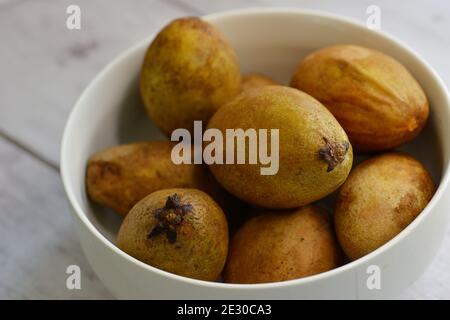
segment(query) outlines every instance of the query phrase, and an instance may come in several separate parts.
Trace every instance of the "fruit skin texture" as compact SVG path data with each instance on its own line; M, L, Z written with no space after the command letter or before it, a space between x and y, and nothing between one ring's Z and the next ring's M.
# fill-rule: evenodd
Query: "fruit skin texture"
M160 269L183 276L203 280L215 281L219 277L225 263L228 249L228 235L227 222L223 212L216 202L204 192L194 189L165 189L152 193L136 204L124 220L119 231L117 241L118 247L130 255L143 262ZM175 242L171 242L164 232L149 238L150 233L159 222L155 215L155 210L165 207L168 197L177 194L182 205L191 205L192 210L184 215L183 221L176 227L177 236Z
M295 279L312 275L330 270L339 266L341 259L341 253L334 235L328 214L319 208L312 206L308 206L290 211L266 213L251 219L238 231L231 242L228 259L224 272L224 278L226 282L248 284L274 282Z
M389 153L366 160L353 170L339 192L334 216L336 232L339 242L347 256L353 260L360 258L381 246L397 235L414 220L425 207L434 194L435 188L430 176L421 163L409 156L398 153Z
M251 74L247 74L242 77L242 82L241 86L243 91L268 85L278 85L280 84L276 81L268 77L261 74L253 73L249 73Z
M302 206L322 198L337 189L345 180L351 168L353 156L351 146L345 133L331 113L314 98L296 89L282 86L265 86L245 91L223 107L211 118L207 128L218 128L225 138L226 129L267 129L268 140L270 140L270 129L279 129L279 171L273 175L261 175L260 168L269 165L248 164L248 142L247 147L246 164L211 164L209 168L220 184L231 193L242 200L259 207L283 209ZM330 151L342 162L337 162L330 172L330 163L324 159ZM235 143L235 158L237 151L237 143ZM270 141L267 148L270 149Z
M236 55L234 51L215 27L206 22L194 17L189 17L175 20L161 30L147 51L141 71L140 84L141 95L149 115L156 125L169 136L176 128L186 128L192 131L194 120L201 120L206 122L219 107L239 93L241 77Z
M135 143L113 147L99 152L92 156L88 163L86 177L87 192L91 200L112 209L124 217L137 202L154 191L170 188L195 188L205 191L225 207L227 211L234 211L239 205L212 177L205 166L201 165L187 164L175 165L171 159L171 151L175 143L167 141L152 141Z
M392 58L380 52L367 48L351 45L340 45L325 48L312 53L300 62L291 81L291 86L307 92L323 103L333 114L348 134L353 147L358 152L371 152L385 150L397 147L415 138L425 125L429 114L429 105L425 94L421 87L404 66Z

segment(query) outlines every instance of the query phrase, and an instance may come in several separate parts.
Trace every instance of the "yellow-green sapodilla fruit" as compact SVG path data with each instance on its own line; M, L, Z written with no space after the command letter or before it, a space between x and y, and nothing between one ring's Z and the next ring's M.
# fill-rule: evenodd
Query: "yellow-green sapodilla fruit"
M214 281L218 279L226 261L228 246L228 230L227 223L224 213L214 200L202 191L194 189L163 189L149 195L136 204L125 218L118 233L117 244L119 248L137 259L154 267L179 275L202 280Z
M217 128L225 138L224 145L229 145L224 149L225 159L230 150L234 150L234 158L240 155L238 139L234 136L234 149L228 148L233 140L227 139L227 129L241 129L248 134L253 128L259 133L267 130L267 144L262 143L262 134L258 135L258 162L252 165L249 160L250 151L248 138L246 139L245 164L234 163L212 164L209 167L218 182L230 192L248 203L267 208L295 208L312 202L322 198L334 191L344 182L351 169L353 157L352 148L345 132L330 112L318 101L307 94L296 89L282 86L264 86L250 90L246 90L230 102L219 109L211 119L207 128ZM261 154L269 154L275 162L277 157L274 153L278 153L278 169L275 174L262 174L261 168L267 167L262 161ZM278 130L278 150L271 139L273 130ZM269 152L262 152L265 147Z
M141 71L140 85L141 95L149 115L156 125L164 132L169 135L177 128L185 128L192 131L194 120L207 121L217 109L240 92L241 77L236 55L233 49L227 42L217 28L199 18L189 17L175 20L162 29L151 44L146 54Z
M415 138L423 128L429 115L429 105L425 94L422 88L405 67L393 58L378 51L354 45L339 45L325 48L312 53L300 62L291 81L291 86L304 91L313 96L324 104L333 114L348 134L353 147L357 152L371 152L385 150L397 147Z

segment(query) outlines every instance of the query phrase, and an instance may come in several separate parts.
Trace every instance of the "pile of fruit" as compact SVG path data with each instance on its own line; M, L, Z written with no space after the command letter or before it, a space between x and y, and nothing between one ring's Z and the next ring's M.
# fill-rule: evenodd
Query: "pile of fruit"
M279 129L279 171L272 175L260 175L260 164L175 164L170 156L176 143L169 141L149 141L119 146L98 152L88 161L86 178L87 190L90 200L112 209L124 217L117 239L117 246L132 256L152 266L180 275L197 279L235 283L262 283L289 280L324 272L361 257L383 245L408 226L430 201L435 189L429 174L420 162L406 154L390 151L415 138L423 128L428 118L429 108L425 93L406 68L394 59L378 51L354 45L337 45L313 52L300 62L293 75L289 86L284 86L269 78L258 74L241 75L235 52L217 29L199 18L182 18L173 21L158 33L148 49L141 69L140 88L142 99L151 120L168 136L176 129L184 128L192 132L194 122L199 120L223 133L228 129ZM334 212L328 212L314 203L336 191ZM353 152L370 156L352 170Z

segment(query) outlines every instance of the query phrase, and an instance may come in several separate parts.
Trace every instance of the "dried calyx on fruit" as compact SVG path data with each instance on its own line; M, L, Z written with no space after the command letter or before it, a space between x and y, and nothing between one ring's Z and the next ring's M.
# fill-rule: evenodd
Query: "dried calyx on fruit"
M348 141L337 142L333 142L324 137L325 146L319 150L319 154L320 158L328 164L327 172L331 171L339 164L345 159L345 156L349 149L350 145Z
M182 204L178 195L174 194L170 196L169 195L164 207L155 210L154 215L158 222L148 235L148 239L152 239L164 232L165 232L167 238L170 243L175 243L177 238L177 228L182 222L186 214L192 212L193 209L191 204Z

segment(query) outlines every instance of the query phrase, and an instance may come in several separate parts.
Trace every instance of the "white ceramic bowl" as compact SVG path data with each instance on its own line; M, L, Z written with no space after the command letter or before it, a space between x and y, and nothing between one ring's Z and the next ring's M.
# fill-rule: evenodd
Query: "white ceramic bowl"
M237 52L243 72L255 71L265 73L284 83L288 83L295 66L301 58L313 50L334 44L352 43L374 48L393 56L404 64L422 85L428 96L431 107L431 115L429 124L419 138L403 149L421 159L431 172L438 187L436 194L422 213L402 232L392 240L367 256L336 269L317 275L301 279L270 284L240 285L200 281L171 274L144 264L118 249L113 243L121 220L117 216L89 203L85 190L85 170L88 157L98 150L125 142L164 138L147 117L141 104L138 91L137 78L145 50L152 39L147 39L124 53L99 74L84 92L74 107L66 126L62 144L61 173L68 199L73 210L76 226L81 243L87 257L99 277L115 296L122 298L173 298L192 299L196 298L217 299L221 298L244 299L337 298L382 298L393 297L419 277L434 256L446 230L449 215L448 208L450 203L447 191L449 179L450 131L450 111L449 98L443 83L427 63L399 41L344 18L333 15L295 9L249 9L209 15L203 18L216 25L225 35ZM381 290L369 290L367 282L371 265L379 266L381 273Z

